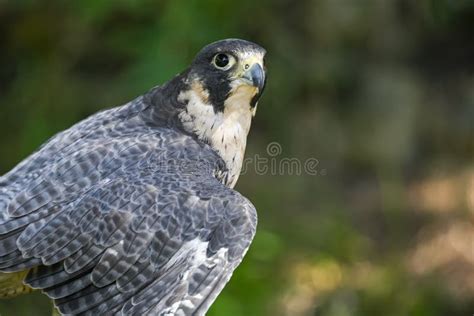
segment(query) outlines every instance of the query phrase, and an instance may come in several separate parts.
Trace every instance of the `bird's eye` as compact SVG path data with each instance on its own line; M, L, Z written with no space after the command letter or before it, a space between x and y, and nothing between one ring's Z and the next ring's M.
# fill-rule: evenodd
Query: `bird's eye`
M213 63L215 66L217 68L225 70L229 69L235 62L235 60L233 56L227 54L221 53L217 54L216 54L213 59Z
M223 68L229 64L229 59L228 55L224 54L217 54L215 57L215 63L217 67Z

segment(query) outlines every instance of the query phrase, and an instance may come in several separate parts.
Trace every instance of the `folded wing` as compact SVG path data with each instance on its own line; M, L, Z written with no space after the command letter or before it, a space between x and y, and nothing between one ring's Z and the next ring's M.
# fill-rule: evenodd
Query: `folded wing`
M212 164L221 163L212 152L207 151L188 136L159 133L155 135L119 137L108 139L93 137L82 140L80 147L61 149L50 164L42 162L40 172L27 178L12 174L0 179L0 272L13 272L31 269L25 281L31 287L41 289L54 300L61 313L90 315L122 313L126 315L177 315L204 314L227 282L248 248L255 232L256 217L254 208L244 197L224 186L212 176L212 167L202 167L202 161ZM174 160L184 164L169 167Z

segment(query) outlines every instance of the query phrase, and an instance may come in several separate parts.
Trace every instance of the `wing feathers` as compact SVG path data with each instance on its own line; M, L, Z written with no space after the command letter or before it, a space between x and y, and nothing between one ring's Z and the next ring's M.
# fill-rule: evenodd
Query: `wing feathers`
M146 314L192 314L203 315L228 280L245 253L255 232L255 211L249 202L237 193L223 186L201 163L203 159L217 165L221 163L214 152L193 139L174 130L162 129L139 123L138 111L129 111L115 121L103 114L98 115L104 122L89 120L57 137L0 181L0 271L7 272L32 268L24 281L31 287L41 289L54 300L61 313L93 315L119 313L139 315ZM173 165L175 161L186 162L186 172ZM118 115L119 110L112 110L110 115ZM139 99L136 106L144 106Z

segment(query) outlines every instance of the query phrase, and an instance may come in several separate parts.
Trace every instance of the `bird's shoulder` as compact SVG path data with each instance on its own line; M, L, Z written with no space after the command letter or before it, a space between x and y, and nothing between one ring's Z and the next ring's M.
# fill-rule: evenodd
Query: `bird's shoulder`
M53 171L57 173L62 169L72 171L78 167L82 168L82 172L86 175L96 171L104 173L111 172L110 168L115 172L136 172L139 167L142 172L169 173L189 172L190 170L212 173L218 170L221 174L225 173L225 164L211 147L173 126L150 124L149 117L154 114L142 96L124 105L99 112L52 137L35 152L2 178L0 178L3 184L13 184L20 181L22 186L35 179ZM75 177L81 177L80 173L74 173Z

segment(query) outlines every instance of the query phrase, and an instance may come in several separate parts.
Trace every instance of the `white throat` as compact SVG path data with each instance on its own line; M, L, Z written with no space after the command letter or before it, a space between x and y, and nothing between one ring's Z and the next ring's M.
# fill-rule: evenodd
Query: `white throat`
M247 136L250 129L252 117L255 115L255 108L250 107L250 101L256 92L255 88L248 86L242 86L236 87L224 104L224 111L215 113L212 105L208 103L208 94L199 84L195 83L190 90L181 93L178 98L179 101L187 103L186 111L183 111L179 116L186 130L193 132L201 139L208 142L218 153L225 162L229 171L227 185L231 187L234 187L238 179L242 166L246 145Z

